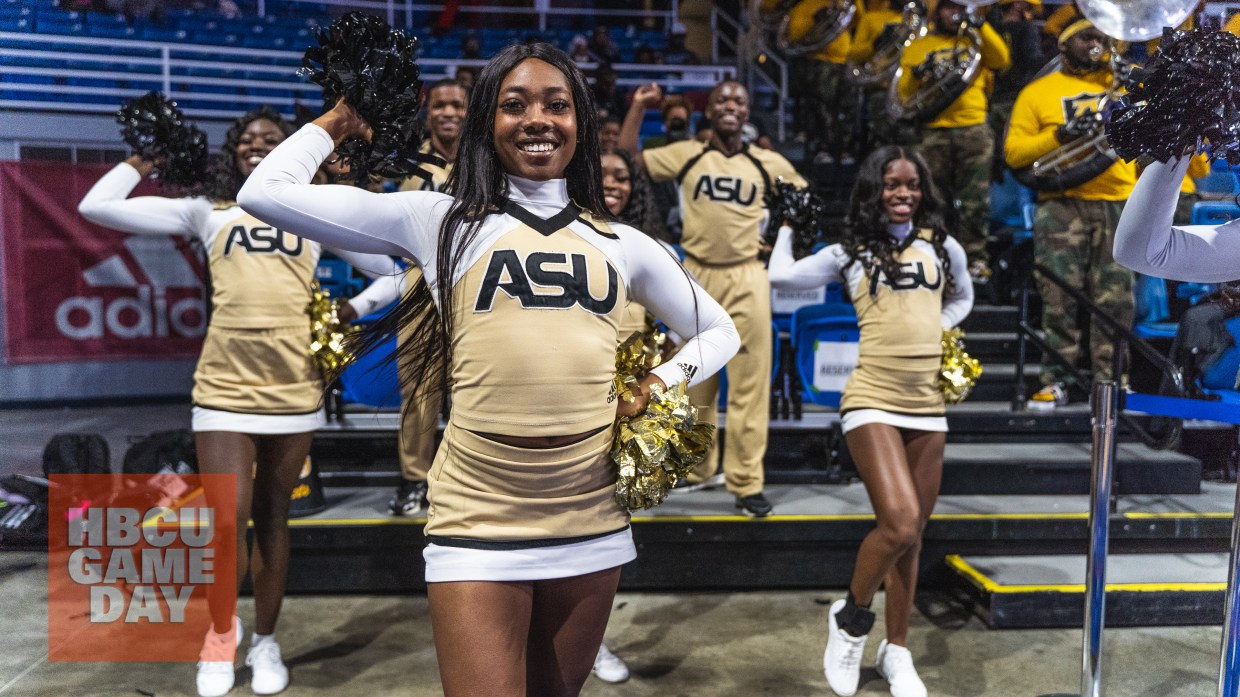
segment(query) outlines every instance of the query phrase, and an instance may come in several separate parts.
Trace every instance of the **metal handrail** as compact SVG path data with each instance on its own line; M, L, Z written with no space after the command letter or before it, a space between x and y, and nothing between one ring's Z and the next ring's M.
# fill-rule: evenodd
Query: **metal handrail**
M1157 367L1170 384L1176 396L1186 397L1183 371L1169 359L1132 331L1108 315L1084 293L1045 266L1035 262L1021 275L1020 290L1020 312L1017 326L1018 342L1017 361L1013 386L1012 410L1018 412L1025 408L1024 368L1027 361L1027 344L1032 342L1046 355L1068 371L1076 387L1087 390L1092 381L1069 362L1043 339L1029 321L1029 303L1033 278L1037 275L1059 287L1089 313L1091 321L1098 322L1114 343L1113 379L1118 380L1125 368L1124 357L1129 347L1138 352ZM1166 449L1178 442L1182 429L1182 421L1171 419L1171 428L1162 436L1154 436L1136 419L1130 415L1121 413L1119 418L1144 444L1155 449Z
M789 71L788 64L778 56L766 50L760 37L755 55L749 55L751 47L744 39L735 42L728 38L720 28L730 29L739 37L745 37L749 32L742 26L741 21L726 14L712 4L711 12L712 46L712 60L718 60L720 42L737 53L737 63L745 69L741 77L752 94L755 77L759 78L769 86L778 95L776 107L777 121L776 132L777 140L784 141L786 137L786 105L789 95ZM764 67L766 63L774 65L779 75L778 80L765 72Z
M440 12L444 9L442 4L429 4L415 3L409 0L289 0L287 1L330 5L363 10L382 11L391 25L396 26L396 13L403 13L405 18L404 28L412 28L412 16L414 12ZM461 5L457 11L462 13L483 14L517 14L537 16L540 31L546 30L548 16L559 15L582 15L581 7L551 7L550 0L535 0L530 7L517 6ZM600 16L652 18L662 18L665 31L669 31L678 14L678 0L670 0L668 10L654 10L590 9L589 14ZM266 16L266 0L258 0L257 11L260 16Z
M5 66L6 74L42 76L56 78L95 78L157 83L169 98L220 104L219 108L207 107L183 108L188 117L211 119L233 119L245 110L227 105L273 106L290 116L296 103L306 102L319 106L321 87L295 76L303 55L301 51L262 49L69 36L0 32L0 41L20 42L25 46L59 45L55 48L4 48L5 55L64 63L62 67ZM65 111L106 114L115 113L117 97L134 97L145 93L148 89L5 83L4 89L32 95L25 98L0 100L0 108ZM735 66L686 66L662 79L669 87L684 89L706 89L736 74ZM485 60L423 58L418 60L424 81L430 82L448 75L459 66L485 66ZM650 81L641 74L667 70L667 66L615 63L619 85L637 85ZM193 91L195 85L287 90L296 94L292 97L233 95ZM182 74L186 69L240 70L250 74L249 79L230 79ZM117 63L146 66L159 71L120 74L110 67ZM52 94L62 95L98 96L98 102L61 102L46 97ZM254 64L254 57L266 58L277 64ZM80 47L82 52L67 52L58 46ZM99 69L83 68L82 64L99 63ZM190 90L173 90L174 85L190 85ZM583 69L592 70L597 64L582 64ZM90 50L105 47L111 52L103 53ZM219 58L247 58L247 62Z

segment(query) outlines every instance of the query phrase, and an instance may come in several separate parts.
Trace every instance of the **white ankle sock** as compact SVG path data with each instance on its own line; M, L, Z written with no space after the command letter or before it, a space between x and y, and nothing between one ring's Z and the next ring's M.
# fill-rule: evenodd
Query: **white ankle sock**
M274 634L266 635L261 635L255 632L253 635L251 646L256 647L268 642L275 642Z

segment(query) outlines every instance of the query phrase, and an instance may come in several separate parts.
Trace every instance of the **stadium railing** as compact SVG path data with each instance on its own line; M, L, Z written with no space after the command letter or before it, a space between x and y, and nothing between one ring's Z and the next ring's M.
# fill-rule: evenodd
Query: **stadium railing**
M121 101L155 89L176 100L188 117L229 120L260 104L271 105L286 115L293 115L294 106L302 102L316 110L320 107L321 89L297 75L303 52L255 48L17 32L0 32L0 108L113 114ZM692 66L667 75L661 82L670 91L708 90L722 80L736 75L733 66ZM483 66L486 61L434 58L420 58L423 78L428 83L453 74L458 66ZM618 84L630 86L648 82L647 74L667 66L615 64Z

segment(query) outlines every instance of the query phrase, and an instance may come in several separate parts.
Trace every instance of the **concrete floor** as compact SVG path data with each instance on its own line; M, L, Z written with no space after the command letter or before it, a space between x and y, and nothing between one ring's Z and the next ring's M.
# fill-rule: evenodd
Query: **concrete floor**
M825 644L826 606L839 591L651 594L624 593L617 598L607 636L608 644L629 662L634 678L618 686L589 679L584 696L680 697L821 696L831 695L821 672L821 654ZM431 697L440 693L425 596L295 596L286 601L279 637L293 680L286 694L373 697ZM933 697L1035 697L1051 692L1074 693L1079 689L1080 630L989 631L978 619L938 596L921 597L909 642L921 674ZM0 597L4 598L4 631L0 632L0 696L194 696L192 664L47 663L45 558L41 553L0 552ZM1215 693L1220 633L1218 626L1107 630L1104 664L1107 693L1127 697L1203 697ZM887 695L886 683L870 668L882 629L881 619L869 646L859 695ZM251 695L244 670L232 695ZM252 604L245 598L240 609L244 621L252 618Z

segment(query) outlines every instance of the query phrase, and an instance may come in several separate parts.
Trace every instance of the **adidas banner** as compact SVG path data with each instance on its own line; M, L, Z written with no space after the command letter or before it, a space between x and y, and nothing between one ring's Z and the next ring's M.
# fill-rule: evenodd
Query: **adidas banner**
M96 226L78 215L77 203L110 166L28 161L0 163L0 238L2 242L5 357L10 364L120 359L180 359L196 357L207 325L203 298L204 272L199 256L186 238L157 235L131 235ZM133 195L156 195L158 188L149 181L142 183Z

